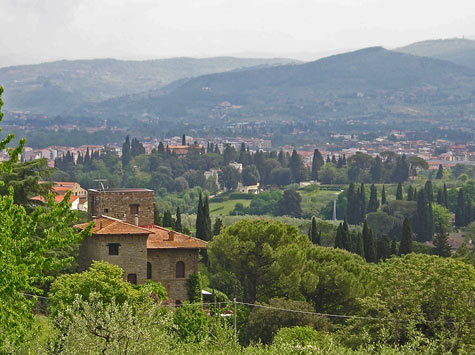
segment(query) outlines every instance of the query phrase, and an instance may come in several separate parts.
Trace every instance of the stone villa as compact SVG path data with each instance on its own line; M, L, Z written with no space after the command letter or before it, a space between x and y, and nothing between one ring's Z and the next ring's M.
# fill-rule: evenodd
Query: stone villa
M85 271L94 260L101 260L120 266L124 271L124 278L128 281L135 284L143 283L149 280L159 282L166 288L170 301L180 302L187 299L186 280L189 276L198 273L199 249L205 249L207 245L205 241L154 225L154 194L152 190L137 188L128 188L124 189L88 189L88 214L90 219L94 221L94 225L91 237L86 237L81 245L79 259L80 271ZM85 223L75 226L81 229L85 228L89 223Z

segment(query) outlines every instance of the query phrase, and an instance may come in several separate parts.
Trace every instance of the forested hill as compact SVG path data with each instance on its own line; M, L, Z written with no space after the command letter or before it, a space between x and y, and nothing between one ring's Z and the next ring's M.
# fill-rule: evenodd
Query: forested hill
M475 71L449 62L425 57L414 56L375 47L333 56L308 63L206 75L186 81L161 94L116 99L90 107L84 114L129 118L147 115L168 119L182 118L188 121L197 120L201 122L240 121L271 119L313 120L318 119L358 119L362 118L387 119L418 116L433 119L446 119L466 114L470 110L475 110L469 104L474 101L475 85Z
M439 40L431 40L413 43L407 46L396 49L398 51L403 53L440 59L450 61L457 64L466 66L475 69L475 40L463 39L443 39Z
M222 72L257 66L271 66L298 62L291 59L259 59L224 57L216 57L203 59L187 58L176 58L140 61L126 61L111 59L77 60L73 61L59 61L34 65L28 65L0 68L0 83L5 89L4 99L6 110L29 111L53 115L67 111L71 112L78 105L105 100L114 97L156 89L180 79L194 77L206 74Z

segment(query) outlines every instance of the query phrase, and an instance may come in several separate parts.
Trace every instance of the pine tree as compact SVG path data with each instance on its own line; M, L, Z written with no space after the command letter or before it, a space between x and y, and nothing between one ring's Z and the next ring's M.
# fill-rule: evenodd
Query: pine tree
M371 230L368 226L366 220L364 222L362 235L364 248L364 256L367 262L375 262L376 260L374 238L373 234Z
M378 210L379 206L379 201L377 195L377 190L375 185L373 184L372 183L370 190L370 196L368 204L368 213L375 212Z
M412 247L413 241L412 230L410 222L407 216L404 220L403 225L401 240L399 248L399 255L401 255L408 254L412 252Z
M436 175L436 179L442 179L443 177L443 168L442 164L439 164L438 170Z
M403 195L402 186L401 182L399 182L397 187L396 196L396 200L403 200Z
M387 203L385 190L385 186L383 184L381 195L381 205L383 205Z
M183 228L181 218L181 212L179 207L177 207L176 213L175 230L180 233L183 232Z
M312 217L312 223L311 227L310 240L311 240L313 244L320 245L321 245L321 237L317 230L317 222L315 217Z
M216 218L213 227L213 236L220 234L223 224L222 219L220 218Z
M460 188L458 192L457 205L455 216L455 225L458 227L463 227L465 224L465 200L463 188Z
M324 160L322 155L318 149L315 149L314 152L312 163L311 179L315 181L319 180L318 179L318 171L322 168L324 164Z
M438 233L435 236L433 241L434 247L434 254L443 257L447 257L451 256L451 250L450 246L448 242L448 233L446 233L444 228L442 224L439 227Z
M407 194L407 201L413 201L414 197L414 190L412 186L413 185L409 185L408 191Z

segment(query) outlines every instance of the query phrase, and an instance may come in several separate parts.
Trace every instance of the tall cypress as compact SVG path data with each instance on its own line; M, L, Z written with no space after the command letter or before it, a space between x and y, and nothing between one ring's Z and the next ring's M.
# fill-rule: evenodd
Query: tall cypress
M448 195L447 188L446 184L444 184L443 188L443 192L444 204L445 202L444 207L448 208Z
M341 236L342 236L341 240L342 248L349 251L352 251L352 248L351 237L349 229L348 224L345 219L342 226L342 232Z
M166 210L164 213L163 220L163 227L168 228L174 228L174 222L170 211Z
M390 254L392 255L396 255L397 253L397 247L396 240L394 239L392 239L391 244Z
M403 200L403 197L402 184L403 183L399 182L397 187L396 196L396 200Z
M463 188L460 188L458 192L457 205L455 216L455 225L458 227L463 227L465 224L465 200Z
M364 222L362 235L364 248L364 256L367 262L375 262L376 260L374 238L373 234L371 230L368 226L366 220Z
M427 199L429 200L427 201L433 202L433 189L431 180L427 180L424 187Z
M442 179L443 177L443 168L442 164L439 164L438 170L436 175L436 179Z
M357 197L355 189L355 185L354 183L350 183L348 191L347 202L347 215L348 223L351 224L357 224L358 222L359 216L359 212L357 200Z
M412 186L413 185L409 185L408 191L407 194L407 201L413 201L414 197L414 190Z
M364 258L365 257L364 248L364 244L362 234L363 233L359 232L356 235L355 245L355 249L354 252Z
M196 237L200 239L205 240L204 222L203 209L202 195L200 191L197 210L196 227Z
M313 244L320 245L321 245L321 236L319 232L318 234L317 227L317 222L315 217L312 217L312 222L311 229L310 238Z
M212 228L210 215L209 204L209 199L207 195L206 194L203 204L203 210L204 230L204 235L205 239L204 240L208 241L212 239Z
M216 218L213 227L213 236L220 234L221 230L223 225L222 220L221 218Z
M316 181L317 179L318 181L318 171L322 168L324 164L324 160L322 155L318 149L316 149L315 148L312 162L311 179Z
M369 199L367 212L369 213L377 211L379 207L379 201L377 195L377 189L375 185L373 184L372 183L370 190L370 197Z
M404 220L403 225L401 240L399 247L399 255L401 255L408 254L412 252L412 247L413 241L412 230L410 222L407 216Z
M183 230L183 228L181 218L181 212L179 207L178 206L176 212L175 229L176 231L181 233Z
M433 241L434 247L434 254L443 257L447 257L451 256L451 250L450 246L448 242L448 233L445 232L445 228L440 223L438 232L435 236Z
M334 243L334 247L337 248L344 249L343 244L343 240L342 242L343 236L342 237L343 230L342 223L340 223L337 228L336 233L335 241Z
M127 134L125 142L123 143L122 150L122 163L123 167L126 167L129 163L132 157L131 154L131 150L130 139L128 135Z
M387 203L385 190L385 186L383 184L381 195L381 205L383 205Z
M359 204L359 214L358 223L362 223L365 219L366 215L366 208L367 210L366 201L365 187L364 183L361 183L359 191L358 202L359 200L358 206Z
M428 200L426 194L425 189L421 189L418 194L417 201L416 222L415 226L416 228L417 238L419 242L431 241L434 233L432 204Z

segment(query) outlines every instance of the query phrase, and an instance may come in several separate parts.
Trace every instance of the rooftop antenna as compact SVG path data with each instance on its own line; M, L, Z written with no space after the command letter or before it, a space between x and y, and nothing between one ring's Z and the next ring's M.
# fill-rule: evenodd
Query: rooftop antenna
M99 187L99 191L103 192L105 191L105 187L104 184L108 185L107 184L107 179L97 179L93 180L93 181L98 183Z

